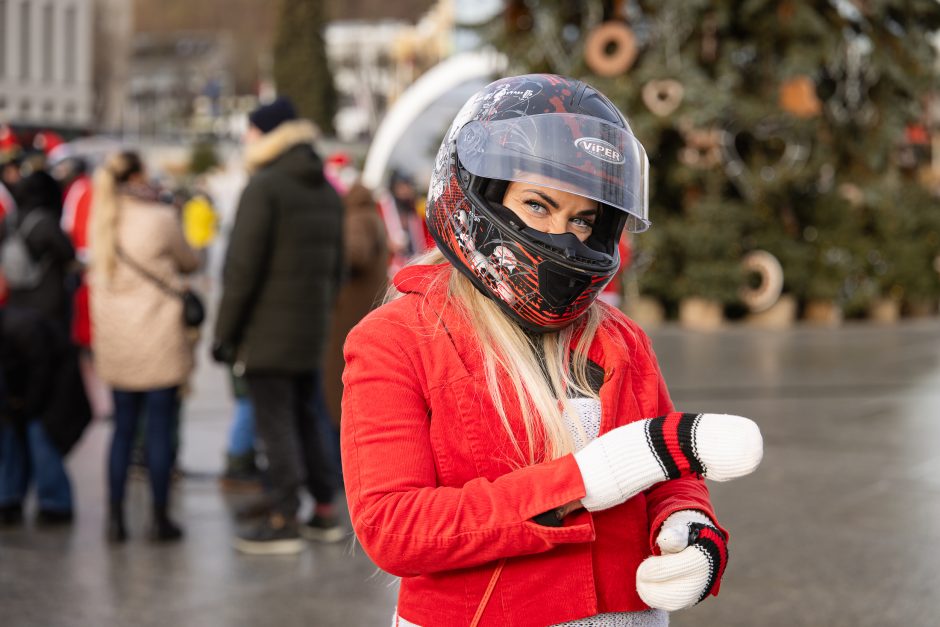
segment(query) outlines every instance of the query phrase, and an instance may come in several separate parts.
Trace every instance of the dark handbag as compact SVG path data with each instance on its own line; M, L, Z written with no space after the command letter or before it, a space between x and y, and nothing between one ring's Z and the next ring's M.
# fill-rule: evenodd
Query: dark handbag
M123 249L117 246L116 253L118 258L141 275L156 285L162 291L170 295L181 299L183 307L183 321L185 326L192 328L199 328L205 319L205 308L202 300L194 290L188 288L181 290L174 289L161 279L143 267L124 253Z
M183 304L183 316L184 324L189 327L196 328L200 327L204 321L206 316L204 304L198 294L190 289L186 289L180 293Z

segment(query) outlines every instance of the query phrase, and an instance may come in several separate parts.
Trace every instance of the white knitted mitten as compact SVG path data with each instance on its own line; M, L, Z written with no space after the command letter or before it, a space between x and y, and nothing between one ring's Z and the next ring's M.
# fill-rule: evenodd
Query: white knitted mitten
M760 430L753 421L740 416L711 414L692 414L675 412L662 417L638 421L617 428L598 437L574 455L587 490L581 504L589 511L599 511L622 503L638 493L661 481L697 474L716 481L726 481L749 474L755 470L762 459L763 449Z
M652 556L643 561L637 570L636 580L637 590L642 600L651 607L671 611L682 609L696 604L713 592L719 584L728 560L727 541L725 535L713 525L711 521L704 513L693 510L683 510L670 515L664 523L656 541L662 552L661 556Z

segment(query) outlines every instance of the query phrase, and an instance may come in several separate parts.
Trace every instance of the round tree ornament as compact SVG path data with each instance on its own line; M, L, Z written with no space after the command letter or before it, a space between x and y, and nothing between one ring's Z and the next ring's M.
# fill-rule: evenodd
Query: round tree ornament
M584 50L585 62L592 71L599 76L606 77L612 77L620 75L628 71L636 60L638 50L634 33L626 24L618 21L608 21L600 24L590 32L585 43Z
M671 79L664 79L660 80L652 80L646 83L642 90L642 99L650 111L659 117L666 117L672 114L680 105L684 96L684 87L679 81Z
M746 276L756 276L758 280L755 285L748 285L741 289L740 298L752 313L758 313L768 310L776 304L782 294L784 279L783 269L778 259L771 253L761 250L754 250L747 254L741 262Z

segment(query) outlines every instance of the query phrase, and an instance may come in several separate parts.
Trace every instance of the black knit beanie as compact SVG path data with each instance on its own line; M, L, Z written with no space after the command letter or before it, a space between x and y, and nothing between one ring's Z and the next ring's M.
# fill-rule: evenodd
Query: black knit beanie
M296 112L294 107L290 100L284 97L278 97L273 102L259 107L249 114L249 122L254 126L264 133L268 133L278 127L281 123L296 119Z

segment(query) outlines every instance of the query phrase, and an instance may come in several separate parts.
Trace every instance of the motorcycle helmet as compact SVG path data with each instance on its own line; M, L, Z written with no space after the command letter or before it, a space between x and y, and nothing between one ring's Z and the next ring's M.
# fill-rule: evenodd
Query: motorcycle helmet
M623 115L604 95L581 81L555 75L535 74L499 79L472 96L458 113L438 151L429 189L426 217L430 233L444 256L480 290L521 326L532 333L560 330L584 314L621 265L617 245L624 229L638 233L648 229L648 158ZM599 210L590 236L582 243L574 233L550 234L529 227L501 202L509 183L515 181L542 185L598 201Z

